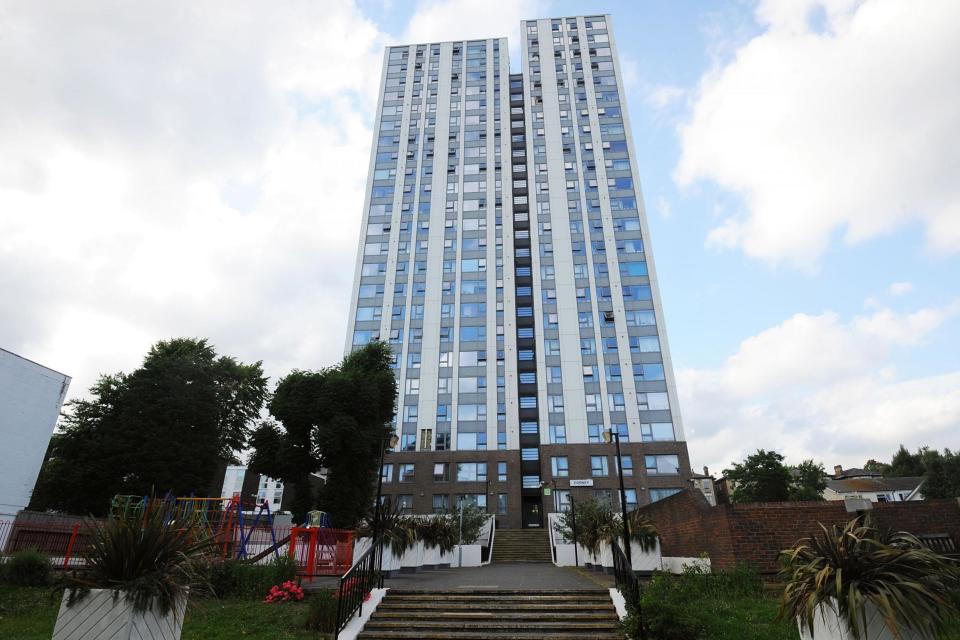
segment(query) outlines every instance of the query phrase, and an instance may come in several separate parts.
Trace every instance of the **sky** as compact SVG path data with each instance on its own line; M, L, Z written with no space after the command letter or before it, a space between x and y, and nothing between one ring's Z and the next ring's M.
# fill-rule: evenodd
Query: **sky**
M692 465L719 471L759 448L778 450L793 464L807 458L847 467L889 457L899 445L960 448L960 43L960 2L927 0L921 12L911 0L666 1L424 0L306 1L98 2L0 2L0 346L73 376L70 396L83 395L100 373L132 370L156 340L179 336L208 337L221 353L262 363L273 380L295 368L321 369L342 357L383 47L397 43L507 36L516 62L521 19L602 13L613 15L666 320Z

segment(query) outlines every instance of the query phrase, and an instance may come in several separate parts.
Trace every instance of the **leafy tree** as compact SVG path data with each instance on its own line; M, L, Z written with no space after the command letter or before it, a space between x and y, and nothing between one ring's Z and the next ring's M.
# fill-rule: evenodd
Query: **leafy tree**
M901 444L898 450L893 456L887 475L893 477L921 476L925 474L924 454L925 448L918 449L917 453L912 454Z
M945 448L943 455L939 454L928 461L926 471L926 479L921 491L926 498L951 498L960 497L960 455Z
M743 463L733 463L733 468L724 470L724 475L736 484L730 500L735 503L752 502L785 501L790 499L790 490L792 479L789 468L783 463L784 457L775 451L766 451L760 448L756 453L748 456Z
M114 494L207 494L223 460L236 460L235 453L247 445L251 423L257 418L268 391L260 363L244 364L228 356L218 356L214 348L204 339L178 338L153 344L141 367L131 372L102 376L90 391L90 399L70 401L58 433L53 437L31 501L31 508L104 515Z
M373 342L347 356L338 366L318 371L294 371L280 380L268 407L271 413L282 425L265 424L251 437L255 450L250 462L251 471L268 475L296 485L293 513L299 520L313 505L314 501L309 489L309 475L322 467L327 469L327 480L316 498L317 505L330 514L333 526L352 527L364 516L373 500L373 491L379 457L386 438L390 433L397 391L395 377L391 367L392 355L386 343Z
M822 463L816 463L811 458L791 468L792 480L789 489L789 500L794 501L816 501L823 500L822 494L826 486L825 470Z
M890 465L886 463L880 462L874 459L870 459L863 466L864 470L876 473L879 473L884 476L889 475Z

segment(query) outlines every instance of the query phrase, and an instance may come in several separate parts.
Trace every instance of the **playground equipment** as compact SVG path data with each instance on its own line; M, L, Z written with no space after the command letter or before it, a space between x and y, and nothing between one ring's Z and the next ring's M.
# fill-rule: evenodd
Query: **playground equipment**
M238 493L229 498L213 498L189 496L175 497L168 494L163 498L150 498L146 496L117 495L111 501L110 517L137 517L149 508L161 508L167 510L171 518L191 522L208 532L220 550L221 557L225 559L246 559L261 547L267 548L272 547L274 557L280 557L274 525L274 517L267 500L257 503L244 503ZM265 537L269 533L269 542Z

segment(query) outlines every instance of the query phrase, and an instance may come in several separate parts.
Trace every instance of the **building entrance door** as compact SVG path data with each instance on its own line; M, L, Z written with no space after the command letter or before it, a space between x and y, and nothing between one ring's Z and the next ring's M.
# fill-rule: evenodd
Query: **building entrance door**
M524 497L522 503L522 528L539 528L543 526L541 498L528 498Z

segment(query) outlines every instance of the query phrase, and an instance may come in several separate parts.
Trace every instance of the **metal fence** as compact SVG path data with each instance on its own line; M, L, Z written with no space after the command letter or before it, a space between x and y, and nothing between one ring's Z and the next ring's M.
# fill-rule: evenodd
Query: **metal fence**
M351 568L353 559L354 532L349 530L312 527L272 527L268 526L238 527L212 532L220 559L233 559L259 563L266 563L285 555L298 564L298 573L308 579L317 576L341 576ZM0 521L0 541L6 541L0 550L6 555L29 549L35 549L48 556L56 568L82 567L84 551L90 543L89 520L40 513L20 512L14 521Z
M43 517L47 514L34 514L25 518L18 517L15 521L0 522L0 540L6 541L2 550L5 555L10 555L19 551L34 549L48 556L55 567L66 568L83 565L82 554L91 540L88 529L80 519L65 518L53 516Z

